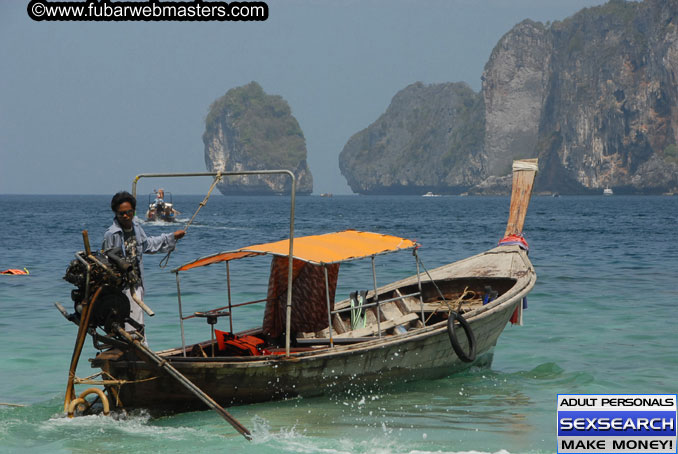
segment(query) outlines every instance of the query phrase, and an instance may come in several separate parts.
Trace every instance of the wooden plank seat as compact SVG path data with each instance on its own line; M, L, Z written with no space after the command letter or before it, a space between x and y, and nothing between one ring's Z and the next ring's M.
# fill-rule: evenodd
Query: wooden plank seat
M447 304L441 300L428 302L423 303L423 309L425 313L436 312L447 312L448 308ZM409 297L411 298L404 298L403 302L410 311L420 313L422 306L418 298ZM466 312L477 307L482 306L482 300L478 298L466 300L462 301L462 312ZM446 301L456 310L458 303L453 300Z
M418 320L420 316L420 307L418 299L413 299L417 302L416 307L419 311L413 311L399 299L384 303L379 306L380 318L380 325L377 324L377 308L373 306L366 309L365 314L366 322L367 326L363 328L358 328L354 330L350 330L350 322L338 314L333 314L332 319L332 335L333 339L337 339L337 343L343 343L339 339L358 339L371 336L378 335L379 325L383 333L395 327L407 325L414 321ZM325 329L317 332L313 332L299 333L297 340L314 344L313 340L320 339L326 339L329 343L329 331L326 327ZM348 312L344 312L345 316L348 317ZM421 322L415 324L420 327ZM398 296L402 295L396 291Z
M339 333L333 328L333 339L357 339L365 337L378 335L378 326L376 322L376 318L374 318L373 324L369 324L365 327ZM419 314L415 313L409 313L390 320L382 320L380 323L382 333L397 326L402 326L419 319ZM327 327L325 330L315 333L300 333L297 342L301 345L307 342L311 344L318 339L329 339L329 333ZM340 340L336 343L343 343Z

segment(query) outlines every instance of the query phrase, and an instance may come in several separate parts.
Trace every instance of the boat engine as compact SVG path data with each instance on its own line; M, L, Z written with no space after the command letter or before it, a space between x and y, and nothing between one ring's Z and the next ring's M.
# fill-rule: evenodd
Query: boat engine
M81 253L76 254L78 258L70 263L63 278L77 287L71 291L71 298L74 303L75 313L70 315L75 323L79 324L84 299L93 295L97 288L103 288L94 306L90 316L88 328L102 328L108 333L113 333L113 323L124 325L130 315L130 303L123 290L136 284L139 279L129 258L121 257L121 248L115 248L110 250L94 252L88 255ZM86 294L89 287L89 295Z

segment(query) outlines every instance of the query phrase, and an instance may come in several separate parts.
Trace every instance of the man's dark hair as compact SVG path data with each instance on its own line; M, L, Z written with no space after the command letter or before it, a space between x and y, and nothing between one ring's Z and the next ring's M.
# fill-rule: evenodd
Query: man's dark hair
M136 199L129 192L125 191L120 191L114 195L111 201L111 207L112 211L116 211L121 204L125 202L129 202L132 206L133 209L136 209Z

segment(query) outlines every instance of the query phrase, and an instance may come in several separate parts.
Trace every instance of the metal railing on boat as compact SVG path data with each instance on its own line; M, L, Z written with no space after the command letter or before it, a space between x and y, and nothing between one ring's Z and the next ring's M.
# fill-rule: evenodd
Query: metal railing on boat
M290 188L290 224L289 229L288 280L286 314L286 356L289 356L290 346L290 333L292 294L293 258L294 225L295 207L296 179L293 171L282 169L275 170L264 170L221 172L200 172L178 173L146 173L137 175L134 179L132 189L133 196L136 196L136 189L138 181L143 178L191 177L202 176L211 176L217 178L232 176L257 175L285 175L289 176L291 181ZM182 343L182 348L185 357L185 337L183 323L181 319ZM174 271L177 277L178 296L180 311L181 313L181 302L180 297L178 271Z
M256 170L254 171L215 172L163 173L146 173L137 175L133 182L132 193L136 198L136 190L138 181L143 178L189 177L210 176L215 177L215 182L223 177L250 175L288 175L291 180L291 187L288 266L288 276L285 331L285 348L286 356L290 356L290 342L292 299L294 223L296 182L294 174L288 170ZM332 334L332 316L341 312L357 308L377 306L376 318L378 338L382 338L381 321L381 304L411 297L419 296L421 308L421 321L425 326L424 307L421 286L420 259L415 248L413 253L416 263L418 292L402 296L402 295L382 301L378 300L378 290L376 278L375 255L371 256L374 293L373 297L374 302L370 304L332 311L329 293L329 283L327 271L327 267L324 267L326 295L327 299L328 321L329 340L330 346L334 347L334 340ZM179 271L175 270L177 285L177 293L181 331L183 356L186 357L186 346L184 325L183 321L195 317L195 315L183 316L179 275ZM230 329L233 333L233 318L231 310L235 307L267 301L266 299L233 305L231 300L230 277L230 270L228 262L226 262L227 268L228 296L229 305L218 309L213 309L210 313L228 308ZM425 270L429 278L433 281L427 270Z
M418 291L402 295L397 288L391 290L398 295L379 301L376 280L375 257L372 255L372 265L374 289L372 294L373 302L360 304L333 310L329 292L329 281L327 267L323 267L324 271L328 318L328 336L326 340L329 344L330 348L334 347L335 339L333 335L334 325L331 316L350 311L377 307L375 315L377 326L376 334L378 339L382 337L381 317L383 313L381 309L382 305L396 301L403 301L408 298L418 298L420 305L420 321L424 327L427 321L424 315L424 308L423 295L421 289L421 275L417 272L417 283ZM202 314L214 313L228 309L230 332L233 332L233 308L269 301L267 298L234 304L231 299L229 262L227 260L228 305L213 309ZM179 273L175 270L177 285L177 291L179 306L179 315L181 326L183 356L186 357L186 345L183 321L195 318L196 314L184 316L182 306ZM417 263L417 271L419 271L420 260L418 254L414 253ZM305 342L318 341L322 338L314 339L301 339ZM286 341L286 355L289 355L289 345ZM441 298L445 300L444 296L436 286ZM426 269L425 273L431 280L432 278ZM369 340L368 337L361 340Z

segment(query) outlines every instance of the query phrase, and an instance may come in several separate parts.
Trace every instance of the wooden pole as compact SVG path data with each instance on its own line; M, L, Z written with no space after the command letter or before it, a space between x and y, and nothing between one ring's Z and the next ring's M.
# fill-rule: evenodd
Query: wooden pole
M538 169L538 159L532 159L518 160L513 162L513 169L512 192L510 206L509 219L504 237L511 235L517 235L522 233L524 223L532 191L533 187L534 179Z
M229 323L230 333L233 333L233 321L232 302L231 293L230 274L230 270L229 261L226 262L227 280L228 302L229 319Z
M248 440L252 439L250 431L246 428L235 418L210 397L176 369L165 359L159 356L135 339L121 327L116 326L117 333L129 342L128 343L142 353L142 359L148 363L162 369L198 398L209 407L215 411L234 427L234 428Z
M74 385L75 377L75 373L86 335L92 308L103 288L99 287L91 299L83 304L78 331L76 338L76 342L72 356L67 383L67 389L65 394L64 409L66 412L70 403L75 397ZM87 256L91 255L91 250L87 230L82 231L83 242Z
M84 244L85 249L86 253L87 256L91 255L91 250L88 236L88 232L87 230L83 230L82 233Z
M88 303L83 305L80 323L78 328L78 332L70 366L64 403L64 411L68 411L68 406L75 397L74 385L75 377L75 373L79 359L87 333L89 322L93 307L103 288L99 286L91 299Z

